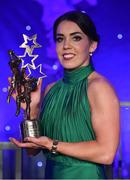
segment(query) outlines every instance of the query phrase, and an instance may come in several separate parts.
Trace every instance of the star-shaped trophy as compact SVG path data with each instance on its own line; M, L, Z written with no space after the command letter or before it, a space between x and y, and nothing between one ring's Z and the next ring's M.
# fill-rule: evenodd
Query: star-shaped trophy
M39 55L33 55L33 51L35 48L39 48L42 46L36 42L37 37L37 33L31 37L29 37L24 34L23 33L24 43L19 47L21 48L25 48L25 51L23 55L17 56L11 49L9 52L10 59L9 64L12 74L11 86L8 94L7 101L10 102L10 98L12 94L15 89L17 91L16 102L17 108L16 112L16 116L18 116L20 112L21 103L25 102L26 106L26 108L24 111L24 118L22 122L21 123L21 131L23 142L26 137L30 136L31 137L39 137L40 135L39 127L37 119L31 119L30 114L30 113L31 93L37 89L37 85L38 79L43 78L47 77L46 76L42 71L42 64L39 64L36 68L35 63L36 59ZM28 70L29 74L26 74L26 70Z
M34 49L36 48L40 48L42 46L36 42L37 36L37 34L36 34L31 37L29 37L24 34L23 33L24 43L23 42L20 46L20 48L26 48L26 52L29 52L27 53L32 54Z
M36 67L29 65L27 66L29 73L27 77L31 77L35 76L37 78L45 78L46 76L46 74L42 72L42 64L40 64Z
M28 67L28 65L32 65L35 69L35 63L34 62L39 55L33 55L25 51L24 54L25 55L18 56L21 58L22 62L22 68Z

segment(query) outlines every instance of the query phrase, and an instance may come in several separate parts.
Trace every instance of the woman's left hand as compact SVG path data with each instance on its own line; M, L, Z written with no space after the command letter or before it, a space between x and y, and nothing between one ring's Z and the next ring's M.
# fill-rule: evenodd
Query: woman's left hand
M25 138L25 142L21 142L17 140L14 138L10 138L10 141L18 147L23 148L30 148L37 149L41 148L50 150L52 146L53 142L53 140L45 136L42 136L38 138L33 137L29 137Z

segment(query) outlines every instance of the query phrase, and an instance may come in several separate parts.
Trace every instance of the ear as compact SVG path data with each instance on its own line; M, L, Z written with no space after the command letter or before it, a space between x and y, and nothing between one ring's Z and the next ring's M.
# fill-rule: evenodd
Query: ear
M92 53L97 49L98 42L94 41L92 41L90 45L89 52Z

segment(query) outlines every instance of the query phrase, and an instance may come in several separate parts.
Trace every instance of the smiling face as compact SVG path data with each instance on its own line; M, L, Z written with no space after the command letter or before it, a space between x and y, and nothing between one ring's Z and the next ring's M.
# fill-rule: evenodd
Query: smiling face
M95 42L90 41L90 40L87 35L83 32L82 31L77 24L71 21L63 20L58 26L56 34L56 49L58 56L60 62L64 68L69 69L74 69L82 66L86 66L89 64L90 58L89 53L94 51L96 49L97 45L97 43Z

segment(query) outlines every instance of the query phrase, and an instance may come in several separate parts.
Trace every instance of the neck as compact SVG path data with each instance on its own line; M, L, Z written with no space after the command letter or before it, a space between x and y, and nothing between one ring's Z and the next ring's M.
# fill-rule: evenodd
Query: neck
M63 82L70 84L73 84L78 82L88 77L94 70L93 66L90 64L87 66L83 66L73 69L69 70L71 69L67 70L69 69L64 69L64 75Z

